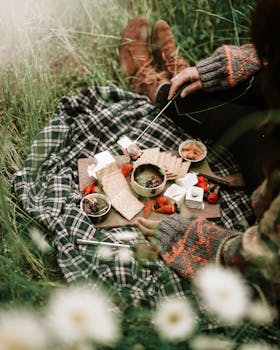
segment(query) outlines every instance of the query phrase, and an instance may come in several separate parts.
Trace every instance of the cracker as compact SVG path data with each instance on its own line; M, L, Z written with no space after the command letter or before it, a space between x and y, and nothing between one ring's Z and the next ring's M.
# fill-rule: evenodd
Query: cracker
M182 163L178 176L178 178L184 177L187 173L190 167L191 163L192 162L186 161L182 162Z
M178 176L178 175L180 171L183 160L181 157L177 157L175 169L174 173Z
M116 195L123 189L129 189L127 182L123 183L124 182L117 180L119 179L114 179L114 181L109 182L105 185L103 186L103 190L105 193L109 198L113 198Z
M173 174L169 176L168 177L169 180L174 180L178 178L180 176L178 176L180 171L183 160L181 157L176 157L176 160L174 168Z
M115 197L111 199L112 206L123 216L129 221L137 214L143 209L144 205L135 197L134 196L129 189L122 189Z
M175 155L171 155L169 167L167 170L167 175L170 175L171 176L175 174L175 166L177 158Z
M110 182L112 182L116 180L114 179L121 178L123 183L127 181L126 180L124 176L118 168L116 171L115 169L112 173L104 175L103 175L101 179L102 185L103 186Z
M168 170L170 166L170 161L172 156L170 152L165 152L165 155L163 160L162 167L165 171L169 171Z
M165 156L165 152L160 152L158 156L157 165L158 167L162 168L163 166L163 161Z
M112 163L110 163L110 164L102 168L96 172L96 173L98 180L102 180L102 178L104 175L112 173L114 170L118 170L118 167L116 162Z
M158 157L160 153L160 151L159 147L155 147L155 148L144 149L143 152L143 153L139 159L134 162L134 166L137 166L141 164L148 163L157 165Z

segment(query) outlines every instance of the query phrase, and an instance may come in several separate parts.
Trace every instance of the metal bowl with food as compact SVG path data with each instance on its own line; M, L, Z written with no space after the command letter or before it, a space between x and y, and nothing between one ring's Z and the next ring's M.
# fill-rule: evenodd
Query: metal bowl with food
M207 155L207 149L205 145L200 141L194 139L190 139L181 143L179 147L179 153L181 157L185 160L192 162L198 162L204 160Z
M139 165L133 169L131 176L131 186L134 191L139 195L145 197L153 197L158 195L164 191L166 184L166 175L163 169L153 164L147 163L149 164L143 164Z
M111 208L111 203L109 199L109 198L102 194L96 193L92 193L83 197L80 203L80 207L83 212L95 223L99 223L103 221L107 216Z

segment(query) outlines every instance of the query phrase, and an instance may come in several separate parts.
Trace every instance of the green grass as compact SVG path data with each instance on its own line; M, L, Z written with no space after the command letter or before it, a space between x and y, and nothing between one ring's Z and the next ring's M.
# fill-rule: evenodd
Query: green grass
M160 18L167 20L171 26L177 42L183 55L191 64L209 55L221 44L241 44L250 41L250 19L256 0L243 1L239 0L163 0L159 1L151 0L134 1L126 0L64 0L56 1L47 1L40 9L40 1L33 1L39 6L27 9L28 21L17 19L14 24L7 15L0 30L6 46L0 53L0 124L1 144L0 164L1 168L0 183L0 226L1 238L0 271L0 292L2 304L29 304L44 305L54 286L65 284L56 263L54 251L44 254L37 249L30 239L29 232L30 227L39 225L19 207L12 192L10 178L14 172L22 167L32 142L36 135L48 122L51 118L57 103L62 96L78 93L82 88L92 85L114 85L124 88L128 88L121 77L118 65L118 46L121 33L128 20L139 14L150 17L151 24ZM50 234L40 227L39 228L48 239Z

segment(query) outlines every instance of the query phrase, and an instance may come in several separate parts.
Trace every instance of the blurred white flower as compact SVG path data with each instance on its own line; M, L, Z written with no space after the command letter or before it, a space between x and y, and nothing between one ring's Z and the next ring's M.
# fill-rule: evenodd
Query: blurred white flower
M66 343L73 343L90 340L94 341L101 344L113 344L118 338L120 333L118 316L110 300L98 289L87 286L71 286L55 292L50 300L46 317L47 323L58 339Z
M197 287L202 300L205 304L206 309L216 314L220 320L230 324L235 324L245 316L247 308L249 304L249 290L243 281L240 274L238 272L215 265L209 264L198 272L194 282Z
M121 263L126 264L127 264L131 263L134 258L133 253L133 251L129 248L121 248L119 249L118 250L118 257Z
M112 233L115 239L123 241L129 241L134 240L138 237L138 233L137 232L129 231L126 231L122 232Z
M29 311L23 310L9 309L11 310L6 310L0 311L0 349L7 350L39 350L47 348L47 338L45 330L42 326L39 317Z
M233 348L234 344L233 340L217 337L201 335L198 335L192 340L190 344L192 350L229 350Z
M164 338L166 338L172 341L182 341L186 339L190 336L194 329L196 324L196 320L195 315L189 303L186 299L175 297L171 297L163 300L159 303L156 310L153 315L152 320L160 335Z
M244 344L238 349L243 350L276 350L279 348L272 346L268 345L270 344L255 342L250 342L252 343Z
M266 305L260 301L250 302L247 312L247 316L251 321L257 325L263 325L268 324L272 322L276 316L276 310L272 308L268 305Z
M29 233L31 238L33 242L41 252L45 253L49 252L52 248L51 247L39 229L33 226L29 229Z
M98 255L101 259L109 261L110 260L111 260L114 253L114 251L111 247L107 246L103 246L101 245L98 249Z

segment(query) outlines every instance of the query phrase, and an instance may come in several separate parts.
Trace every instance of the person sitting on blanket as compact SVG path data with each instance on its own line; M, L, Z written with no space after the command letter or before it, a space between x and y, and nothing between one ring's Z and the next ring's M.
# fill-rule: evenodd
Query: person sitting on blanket
M161 108L173 97L175 92L186 83L189 84L182 91L180 97L166 109L165 113L190 134L208 142L217 141L232 125L257 111L262 111L267 108L267 100L262 91L261 82L266 72L267 61L260 58L253 43L246 44L242 46L224 45L216 49L211 57L204 59L192 66L181 56L177 47L169 25L163 20L157 21L152 31L151 39L153 56L157 64L159 72L154 68L149 51L149 20L142 16L137 16L130 21L122 34L119 52L119 62L122 73L135 92L147 95L152 103ZM266 130L258 125L239 136L229 147L240 165L248 189L251 193L264 180L260 164L261 160L259 154L265 148L271 148L269 137L265 137ZM275 19L279 5L277 0L265 0L261 6L267 11L267 20L272 13L271 7L276 9ZM279 28L273 28L272 33L279 33ZM263 34L259 31L255 34L259 37Z
M171 31L167 23L161 20L156 25L153 32L154 55L162 72L158 74L153 68L148 52L148 21L143 17L137 17L130 22L124 32L120 49L120 64L125 75L129 76L136 92L146 94L154 104L161 105L163 96L171 98L184 82L191 82L188 86L182 90L181 95L186 108L193 103L191 97L195 90L204 89L204 93L234 87L256 74L262 74L264 92L262 96L262 104L254 107L262 108L267 105L275 110L271 121L263 129L269 141L262 150L264 162L260 165L264 180L252 194L252 203L256 216L256 224L242 233L224 229L200 216L185 218L175 214L158 221L138 218L135 223L147 237L156 241L160 254L164 261L182 277L193 278L199 268L211 261L219 262L225 265L238 267L246 276L264 288L266 295L273 294L275 298L279 299L280 276L279 272L280 232L280 163L279 140L279 115L277 111L280 99L279 68L280 46L277 38L280 33L278 22L280 15L280 3L276 0L264 0L259 2L254 15L252 30L254 44L249 44L241 47L223 46L215 51L212 57L200 62L194 67L189 67L187 62L178 54ZM204 126L209 125L209 120L204 118ZM132 43L125 42L128 37L133 39ZM191 124L188 118L188 126L191 130ZM256 99L255 106L260 101ZM256 176L254 172L249 176Z

